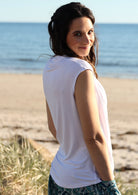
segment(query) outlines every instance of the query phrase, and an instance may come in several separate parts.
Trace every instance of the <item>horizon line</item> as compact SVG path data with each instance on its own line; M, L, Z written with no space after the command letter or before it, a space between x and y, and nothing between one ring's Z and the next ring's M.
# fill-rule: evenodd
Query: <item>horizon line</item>
M43 21L0 21L0 23L29 23L27 24L31 23L29 24L34 23L34 24L37 23L35 24L41 23L39 24L43 23L41 24L49 23L49 21L43 22L45 21L41 22ZM136 22L133 23L127 22L97 22L94 24L138 24L138 22L134 23Z

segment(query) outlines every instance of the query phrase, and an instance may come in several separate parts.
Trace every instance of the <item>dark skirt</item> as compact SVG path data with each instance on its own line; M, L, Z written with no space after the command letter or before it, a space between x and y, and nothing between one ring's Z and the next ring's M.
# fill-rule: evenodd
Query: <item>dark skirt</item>
M48 194L49 195L121 195L121 194L118 189L114 180L110 181L103 181L97 184L92 185L78 188L72 188L74 189L68 188L64 188L57 185L54 181L50 175L49 177Z

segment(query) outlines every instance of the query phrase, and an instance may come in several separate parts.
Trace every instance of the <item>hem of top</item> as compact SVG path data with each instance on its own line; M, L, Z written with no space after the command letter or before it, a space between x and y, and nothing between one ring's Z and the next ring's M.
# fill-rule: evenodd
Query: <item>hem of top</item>
M92 185L95 185L101 182L103 181L100 179L100 178L96 180L93 181L95 182L90 182L86 184L87 183L80 185L67 185L67 186L63 184L63 185L55 181L54 177L50 171L50 175L55 183L57 185L62 188L71 189L76 189L74 188L78 189L76 188L88 187Z

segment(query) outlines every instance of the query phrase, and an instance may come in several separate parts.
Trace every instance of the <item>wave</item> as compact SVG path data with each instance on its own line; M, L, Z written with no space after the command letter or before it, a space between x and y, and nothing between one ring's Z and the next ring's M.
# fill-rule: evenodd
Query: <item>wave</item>
M8 66L10 63L11 67L13 65L20 66L18 67L23 66L26 64L31 64L31 68L32 67L34 63L34 66L36 66L38 62L38 67L41 63L44 64L45 64L49 58L45 57L47 58L37 57L39 58L0 58L0 63L1 67L3 64L5 67L6 63ZM98 66L111 67L120 67L124 68L131 67L138 68L138 61L132 60L119 60L115 61L111 59L103 60L99 59L98 62Z
M13 59L19 61L31 62L36 61L36 60L29 58L21 58L17 59Z
M133 62L135 63L131 62L130 63L128 62L123 61L125 62L120 61L122 62L112 62L108 61L108 62L99 61L98 64L98 66L107 66L107 67L111 66L114 67L112 66L125 67L133 67L138 68L138 63L137 63Z
M7 57L9 58L0 58L0 62L12 62L10 61L14 62L18 62L16 61L21 62L35 62L46 61L46 59L38 57L36 58L11 58Z
M19 58L13 60L15 61L28 62L38 62L43 61L45 60L41 58L41 60L39 57L35 59L31 58Z

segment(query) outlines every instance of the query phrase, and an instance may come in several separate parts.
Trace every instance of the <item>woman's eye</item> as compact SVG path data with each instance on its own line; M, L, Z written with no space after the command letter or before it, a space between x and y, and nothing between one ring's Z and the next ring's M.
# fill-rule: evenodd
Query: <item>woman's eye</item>
M89 35L94 33L94 30L90 30L88 33Z
M81 36L81 32L76 32L75 31L74 36L76 36L80 37Z

